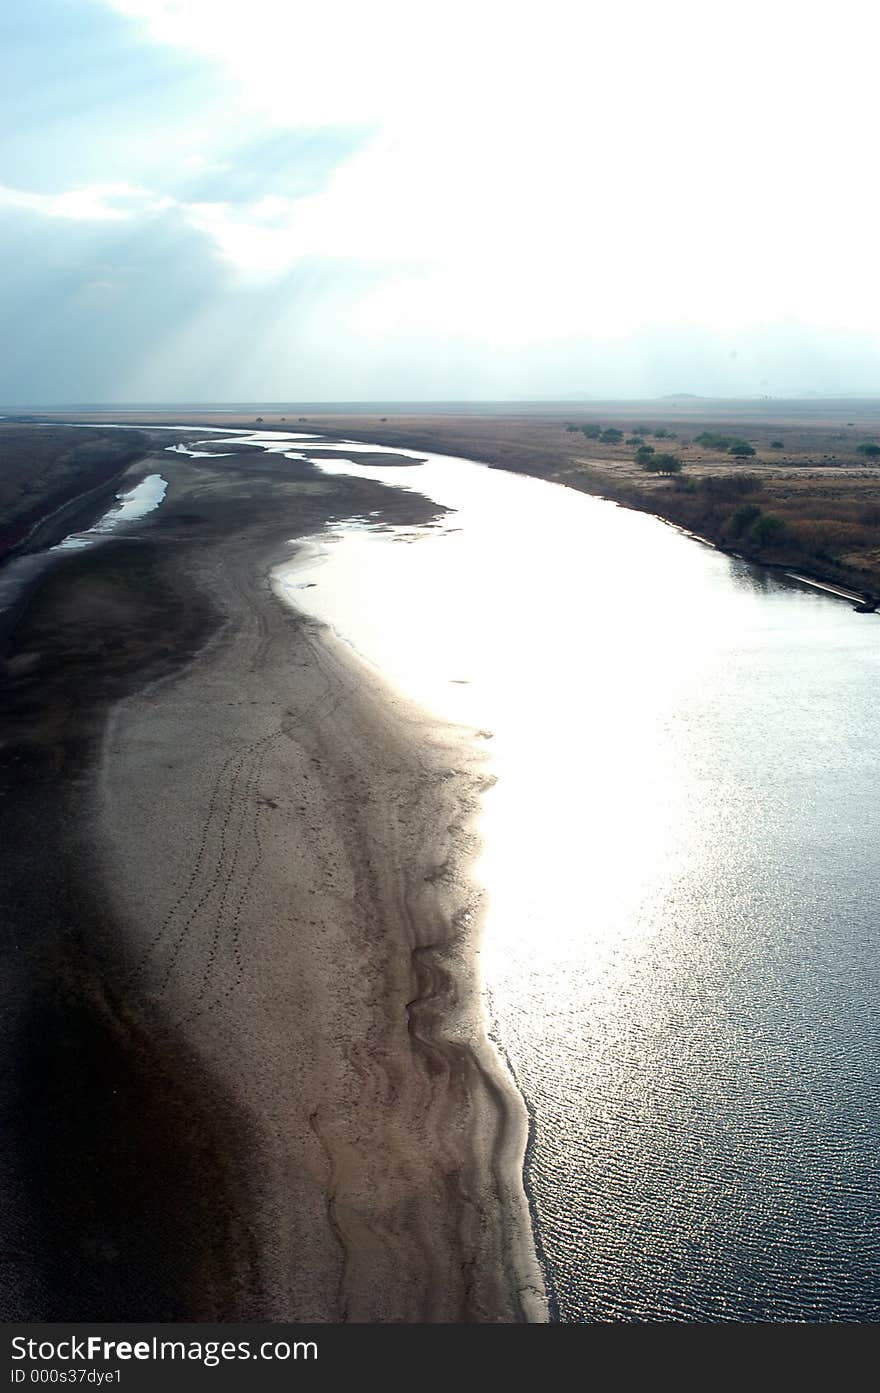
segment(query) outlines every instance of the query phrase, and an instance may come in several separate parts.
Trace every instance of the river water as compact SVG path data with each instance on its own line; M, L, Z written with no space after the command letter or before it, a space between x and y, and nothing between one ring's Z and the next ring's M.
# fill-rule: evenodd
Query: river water
M485 796L477 876L488 894L481 968L487 1016L534 1117L526 1179L555 1314L562 1320L880 1320L880 1031L878 722L880 622L839 599L731 559L653 519L558 486L434 454L405 468L355 462L365 447L348 443L322 471L361 474L426 494L450 510L422 528L388 527L377 516L352 518L320 540L302 542L276 580L293 604L326 622L403 693L480 740L498 782ZM231 437L307 458L306 436L239 432ZM157 506L162 491L153 480L135 505Z
M841 600L729 558L650 517L554 485L439 456L408 468L320 462L325 471L358 472L424 493L453 510L431 527L401 530L354 518L318 544L308 542L280 577L295 604L327 622L403 692L484 741L498 782L486 797L479 878L489 892L482 969L490 1024L534 1114L527 1178L555 1311L561 1320L877 1320L880 1316L878 929L880 894L877 691L880 686L880 623Z

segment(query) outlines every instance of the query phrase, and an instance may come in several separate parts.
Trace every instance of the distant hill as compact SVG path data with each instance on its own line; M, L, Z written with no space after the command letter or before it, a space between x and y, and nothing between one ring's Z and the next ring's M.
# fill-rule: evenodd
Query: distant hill
M699 394L687 393L675 393L671 394L666 394L658 399L665 401L694 401L703 399Z

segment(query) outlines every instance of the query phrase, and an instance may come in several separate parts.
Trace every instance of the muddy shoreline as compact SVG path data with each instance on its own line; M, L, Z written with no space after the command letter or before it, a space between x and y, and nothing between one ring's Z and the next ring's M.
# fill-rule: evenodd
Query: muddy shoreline
M40 580L4 642L0 822L4 853L5 1126L4 1319L235 1319L411 1321L511 1321L546 1318L546 1305L521 1178L528 1117L485 1031L473 963L480 920L467 870L474 852L473 811L486 777L465 733L440 729L393 699L333 637L280 603L267 579L293 537L320 531L329 520L382 511L383 520L416 524L435 512L421 497L269 455L195 460L159 452L169 497L122 538L64 559Z

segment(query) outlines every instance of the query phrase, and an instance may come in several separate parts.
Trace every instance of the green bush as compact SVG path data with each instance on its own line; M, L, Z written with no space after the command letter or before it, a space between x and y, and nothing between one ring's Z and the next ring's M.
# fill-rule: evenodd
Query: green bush
M864 442L857 447L857 452L869 458L874 459L880 457L880 445L870 442Z
M603 431L599 437L601 443L610 444L614 444L619 443L623 440L624 436L622 431L616 428L608 428Z
M761 515L762 510L757 504L749 503L743 505L732 514L728 526L732 535L738 537L748 530L757 520Z
M735 441L728 449L729 454L738 458L745 458L755 456L756 452L755 448L746 442L742 441Z
M735 453L735 447L745 447L747 452L756 453L747 442L738 437L731 437L718 432L704 431L694 439L696 443L712 449L731 453Z
M598 439L601 434L601 426L597 425L586 425L580 428L583 434L587 439Z
M770 448L776 450L785 449L784 442L780 440L774 440L770 442Z
M780 540L785 530L785 522L776 515L768 514L761 514L752 525L749 535L754 544L762 548L772 547Z
M635 457L635 462L645 467L647 461L651 459L655 453L655 448L647 444L643 444L636 450Z
M678 456L670 453L653 454L645 460L642 467L648 472L668 474L676 474L682 469L682 462Z

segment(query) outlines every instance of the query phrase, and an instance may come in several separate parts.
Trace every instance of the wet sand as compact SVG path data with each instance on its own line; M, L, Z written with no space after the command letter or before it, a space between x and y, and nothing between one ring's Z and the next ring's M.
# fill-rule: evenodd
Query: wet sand
M285 539L319 530L328 519L380 511L384 519L415 524L435 512L423 498L355 479L331 479L278 456L190 460L162 453L169 498L125 539L64 561L44 581L7 642L0 808L10 909L5 937L7 1056L18 1060L6 1083L5 1319L269 1319L333 1321L511 1321L547 1316L521 1175L527 1128L525 1109L485 1036L476 970L480 916L467 870L475 849L472 817L486 776L468 732L443 729L393 697L356 656L273 594L270 569L290 554Z

